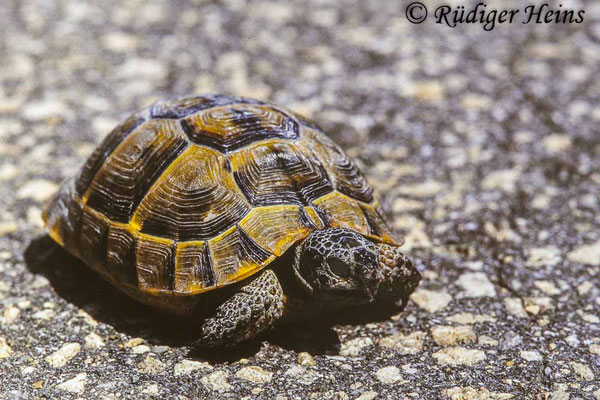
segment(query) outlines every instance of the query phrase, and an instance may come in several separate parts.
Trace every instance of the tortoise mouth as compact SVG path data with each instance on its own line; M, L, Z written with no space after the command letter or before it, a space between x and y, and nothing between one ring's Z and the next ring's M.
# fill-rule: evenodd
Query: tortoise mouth
M358 305L367 304L372 302L376 299L378 290L375 288L365 288L365 289L353 292L349 297L347 301L350 304L354 305Z
M320 288L312 293L312 295L322 300L330 301L350 305L359 305L371 303L376 299L379 289L379 280L369 279L358 286L349 282L343 281L336 284Z

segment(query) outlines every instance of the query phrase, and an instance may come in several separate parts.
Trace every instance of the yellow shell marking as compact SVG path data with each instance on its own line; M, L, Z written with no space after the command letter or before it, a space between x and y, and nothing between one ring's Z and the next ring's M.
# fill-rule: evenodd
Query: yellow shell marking
M322 220L318 215L312 206L308 206L304 207L306 214L310 219L313 224L320 230L320 229L324 229L325 226Z
M208 241L214 273L216 278L217 286L222 286L222 285L240 280L271 262L275 257L275 255L268 253L254 244L248 242L244 238L245 233L240 233L239 228L236 224L220 235Z
M347 228L352 229L362 234L366 235L370 235L370 229L367 221L357 201L339 192L334 191L314 201L313 204L319 208L325 215L331 228Z
M311 231L301 223L300 216L300 207L293 205L279 205L260 207L251 210L249 214L240 221L239 226L256 242L261 246L277 256L281 256L288 248L298 241L306 237Z

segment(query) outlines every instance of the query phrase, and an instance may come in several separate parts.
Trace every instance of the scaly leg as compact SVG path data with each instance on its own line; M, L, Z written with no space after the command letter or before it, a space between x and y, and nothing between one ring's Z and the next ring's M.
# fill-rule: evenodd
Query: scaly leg
M223 345L232 345L255 336L271 327L283 315L284 303L284 298L281 286L273 270L267 270L259 273L260 275L249 283L241 288L239 292L234 295L218 307L215 315L205 321L201 328L201 338L194 344L204 347Z

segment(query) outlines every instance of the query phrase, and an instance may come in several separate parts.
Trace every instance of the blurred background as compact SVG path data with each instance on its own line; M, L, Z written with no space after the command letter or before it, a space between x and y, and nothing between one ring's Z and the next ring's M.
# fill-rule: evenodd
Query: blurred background
M562 1L562 8L586 10L582 24L502 24L487 33L480 24L463 24L453 28L433 22L433 9L443 4L472 6L478 2L423 0L430 17L421 24L410 24L404 13L409 1L394 0L294 1L155 1L3 0L0 5L0 314L0 398L132 397L189 398L383 398L531 398L546 393L557 398L600 398L600 205L600 3L593 1ZM336 345L318 350L268 341L225 363L194 352L179 342L148 334L158 322L149 314L106 288L99 297L117 299L105 304L93 291L104 284L94 277L63 268L30 243L44 234L39 213L64 179L73 175L101 139L127 115L159 98L206 92L221 92L269 100L313 119L356 159L380 196L395 231L407 237L405 248L423 272L423 283L404 313L381 322L333 327ZM487 9L524 9L524 1L488 1Z

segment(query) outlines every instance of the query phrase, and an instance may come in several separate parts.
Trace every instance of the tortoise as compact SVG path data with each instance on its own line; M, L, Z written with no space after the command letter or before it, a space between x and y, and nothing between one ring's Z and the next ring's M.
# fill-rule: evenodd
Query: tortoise
M65 182L42 215L51 238L125 293L139 301L195 321L200 325L196 346L234 345L272 327L278 320L289 321L331 315L355 305L405 303L420 281L420 275L412 262L399 249L402 242L392 236L375 194L354 162L313 123L294 113L259 100L215 94L160 100L132 115L103 139L75 177Z

